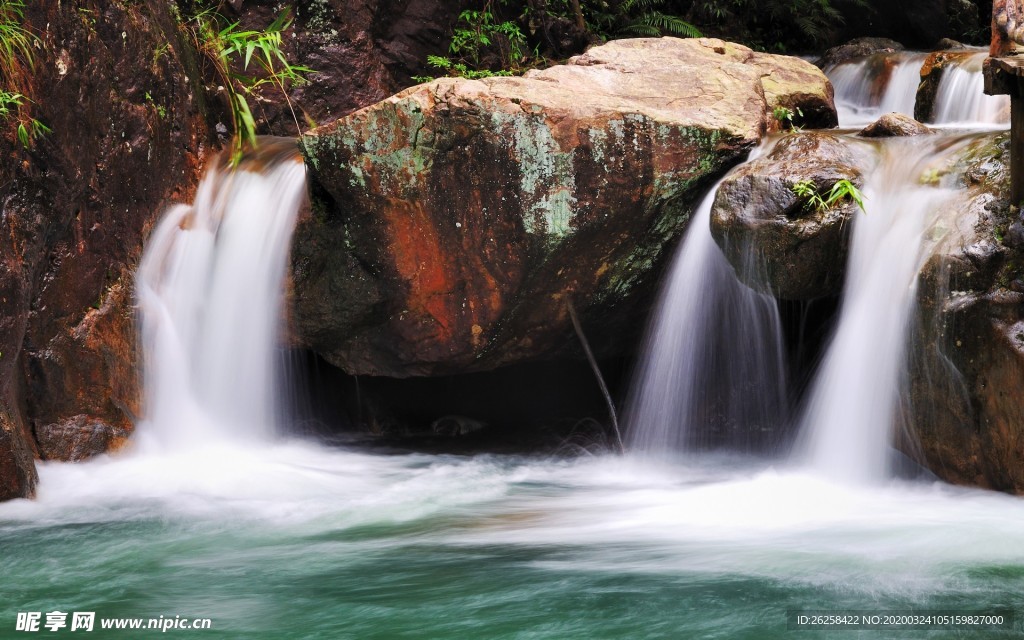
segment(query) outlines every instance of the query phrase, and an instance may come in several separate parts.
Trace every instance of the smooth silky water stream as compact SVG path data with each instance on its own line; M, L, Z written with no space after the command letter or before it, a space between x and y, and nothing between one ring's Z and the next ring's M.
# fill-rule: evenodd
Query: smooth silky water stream
M289 159L232 180L213 175L194 208L173 210L155 233L139 276L150 420L141 426L134 450L77 465L42 463L38 500L0 503L0 637L11 637L17 611L96 611L99 617L205 616L214 620L211 631L169 631L170 636L225 638L793 638L834 638L836 631L787 631L787 609L886 611L928 610L979 611L1020 607L1024 590L1024 502L1014 497L934 483L850 483L786 461L717 453L605 456L572 459L498 456L378 455L271 437L280 408L274 406L272 354L281 302L259 292L280 288L289 223L302 194L302 166ZM223 358L252 357L233 385L211 388L226 381L208 368L209 330L229 334L246 329ZM195 295L202 288L242 297L247 311L224 326ZM236 214L263 221L269 234L236 251L229 239ZM841 637L1018 637L1019 632L846 632ZM228 204L231 185L258 193L241 207ZM226 254L279 265L264 271L227 262ZM713 266L716 256L695 226L689 232ZM96 631L93 637L149 637L159 635ZM186 254L198 272L175 267L176 256ZM685 449L689 436L658 436ZM769 312L752 323L762 329L776 322ZM674 411L665 420L698 414Z
M885 114L894 112L913 117L922 68L929 54L916 52L875 53L874 55L850 60L828 68L826 72L835 87L835 100L841 127L863 127ZM1005 96L988 96L983 93L984 83L982 65L987 55L986 51L976 50L963 59L950 62L943 71L935 97L932 126L982 128L1005 127L1009 124L1009 98Z

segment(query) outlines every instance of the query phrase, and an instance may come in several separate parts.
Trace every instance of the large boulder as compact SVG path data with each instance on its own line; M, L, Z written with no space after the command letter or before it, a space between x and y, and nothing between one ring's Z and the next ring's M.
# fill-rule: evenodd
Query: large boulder
M741 280L758 290L766 290L783 299L806 300L838 294L843 280L851 218L858 210L856 203L846 199L827 207L817 207L793 188L802 181L820 194L827 194L836 182L845 178L861 188L865 169L870 166L871 155L854 141L830 134L813 132L789 136L780 140L768 154L739 168L723 181L715 197L711 221L712 233ZM751 257L756 255L758 264L750 264Z
M1024 493L1024 402L1020 401L1024 383L1024 313L1024 228L1019 210L1009 207L1008 134L991 134L969 148L955 169L968 192L942 244L922 268L918 297L919 311L914 334L910 405L913 424L930 468L940 477L956 483L977 485L1017 493Z
M584 320L600 318L594 339L600 351L614 351L635 325L668 248L681 231L701 190L780 124L771 114L776 107L799 108L812 125L835 125L830 85L817 68L798 59L762 54L720 40L663 38L616 41L596 48L566 64L517 78L443 79L415 87L307 134L302 141L313 183L313 212L298 224L293 249L294 321L299 341L349 373L400 377L488 370L508 364L552 357L565 347L570 329L568 303L573 301Z

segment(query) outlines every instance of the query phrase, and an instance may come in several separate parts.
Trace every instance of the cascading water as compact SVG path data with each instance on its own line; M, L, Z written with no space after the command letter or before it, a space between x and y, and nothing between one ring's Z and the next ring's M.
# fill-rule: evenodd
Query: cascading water
M921 78L921 69L928 57L926 53L897 52L893 53L879 53L834 65L824 70L835 88L835 101L841 127L863 127L884 114L894 112L913 117ZM967 127L991 127L1006 126L1009 121L1009 99L1005 96L989 96L984 94L983 62L987 55L986 51L978 50L950 60L944 66L935 98L931 124Z
M879 162L864 186L866 212L859 212L854 221L843 296L836 331L811 388L801 423L797 456L821 474L841 481L868 482L881 480L889 476L899 399L905 388L906 337L914 309L917 276L926 254L926 234L942 216L956 212L950 205L959 193L937 183L948 155L966 144L969 137L926 137L883 140L878 147Z
M953 123L975 127L1004 126L1009 122L1010 96L989 96L984 93L984 80L982 68L988 53L980 50L958 64L951 65L944 70L935 99L934 119L936 123Z
M157 439L161 448L180 448L222 439L238 440L266 438L274 432L279 415L275 359L282 314L282 291L286 260L295 217L305 194L305 168L293 143L265 142L261 145L259 159L245 159L236 171L223 166L211 169L200 184L194 206L178 205L167 212L149 241L137 275L137 292L142 338L146 419L139 431L143 438Z
M774 298L758 293L739 282L711 234L709 222L717 184L704 198L692 216L687 232L671 267L654 314L626 408L625 420L630 448L647 452L662 452L717 444L744 445L752 433L772 430L786 420L786 381L781 324Z
M841 126L850 127L864 126L874 121L882 114L894 112L913 117L918 86L920 82L920 70L928 54L900 52L896 53L881 53L833 66L824 70L835 88L835 101Z

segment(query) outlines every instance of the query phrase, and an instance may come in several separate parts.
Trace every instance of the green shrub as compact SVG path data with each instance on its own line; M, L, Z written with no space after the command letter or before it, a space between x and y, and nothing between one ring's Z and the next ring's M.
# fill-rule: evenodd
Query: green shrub
M473 79L501 75L511 75L522 70L527 50L527 38L515 21L510 20L498 21L493 10L492 1L488 0L480 10L466 10L461 13L454 28L447 56L428 55L427 64L433 69L449 75ZM429 81L433 77L415 77L416 81ZM492 68L496 65L488 61L488 57L495 59L497 68Z
M282 50L283 32L291 25L290 12L286 9L265 30L243 30L237 21L233 23L212 8L196 14L185 22L183 26L197 49L212 66L217 80L225 90L234 132L232 144L232 163L237 165L245 146L256 146L256 123L249 104L249 98L257 97L264 86L270 85L282 93L298 128L298 121L287 93L288 86L305 81L305 75L314 72L305 66L291 64Z
M795 183L790 187L794 194L806 200L807 205L819 211L829 210L836 203L848 199L856 203L860 209L866 213L863 194L850 180L842 179L836 182L826 195L821 194L813 180L803 180Z
M33 69L35 62L33 48L39 44L39 39L24 26L24 15L25 3L21 0L0 0L0 82L0 120L15 122L15 137L26 150L39 136L51 132L50 128L29 114L29 109L32 101L16 88L22 83L25 74Z

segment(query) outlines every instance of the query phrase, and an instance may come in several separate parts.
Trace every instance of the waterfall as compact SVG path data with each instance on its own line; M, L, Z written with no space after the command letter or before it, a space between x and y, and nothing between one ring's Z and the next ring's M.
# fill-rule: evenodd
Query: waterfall
M956 215L951 203L959 192L950 185L940 185L937 178L950 153L966 144L969 137L925 136L907 139L890 139L879 143L879 162L864 184L866 212L859 212L854 219L850 253L836 331L812 385L800 424L801 441L797 444L797 457L822 474L841 481L872 482L888 477L901 394L906 390L906 344L909 324L915 309L917 275L935 238L927 234L944 215Z
M1010 96L989 96L984 93L983 63L987 56L987 52L977 52L959 64L951 65L944 70L935 100L934 122L939 123L955 123L976 126L1004 126L1009 122Z
M918 86L920 82L920 70L928 54L900 52L896 53L880 53L839 64L824 70L835 88L835 101L841 127L861 127L869 124L885 113L896 112L913 117Z
M282 291L289 245L295 217L305 195L305 170L293 142L263 142L257 157L245 159L235 171L225 166L212 167L199 185L194 206L176 205L166 213L147 244L137 275L137 298L140 317L145 419L139 433L163 448L185 448L218 440L266 439L274 432L281 408L277 406L275 362L282 317Z
M710 233L710 216L717 184L704 198L693 215L659 297L626 406L625 421L629 446L633 449L653 453L725 444L742 446L784 422L786 407L786 380L781 323L776 303L771 296L755 292L740 282Z
M880 53L840 63L824 70L835 88L835 101L841 127L859 128L869 124L883 114L894 112L913 117L921 78L921 69L928 57L926 53L899 52L895 53ZM973 53L967 52L962 58L948 61L942 72L935 98L931 124L976 127L1006 126L1009 121L1009 98L1005 96L988 96L984 94L983 63L988 54L979 50Z

